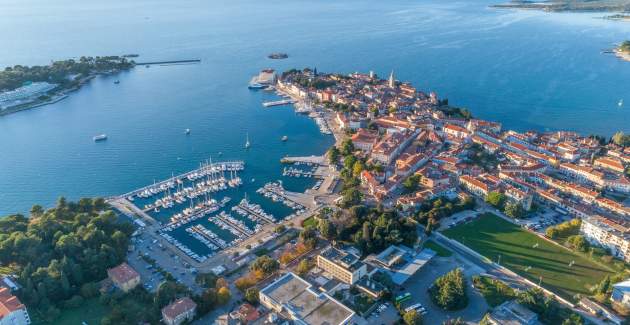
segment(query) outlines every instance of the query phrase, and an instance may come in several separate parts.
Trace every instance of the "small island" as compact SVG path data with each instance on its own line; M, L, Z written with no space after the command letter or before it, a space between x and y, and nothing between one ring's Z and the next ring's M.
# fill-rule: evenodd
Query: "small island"
M613 50L616 56L621 59L625 61L630 61L630 41L626 40Z
M112 74L135 67L135 62L124 57L117 56L89 57L82 56L78 60L72 59L57 61L45 66L27 66L17 65L13 67L6 67L0 74L0 116L53 103L66 98L68 93L78 89L87 82L99 74Z
M288 54L284 53L276 52L277 53L272 53L268 55L268 58L271 59L284 59L288 58Z
M501 4L493 5L490 7L512 9L528 9L541 10L551 12L583 12L588 11L611 12L623 12L629 9L629 5L626 1L620 0L545 0L541 1L519 0L513 0L509 2Z

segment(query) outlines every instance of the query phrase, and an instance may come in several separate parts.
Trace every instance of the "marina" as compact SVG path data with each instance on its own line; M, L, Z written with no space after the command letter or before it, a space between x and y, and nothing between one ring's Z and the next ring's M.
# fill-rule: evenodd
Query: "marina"
M256 191L257 193L262 195L267 198L268 198L275 202L280 202L286 206L296 211L296 214L300 214L304 212L304 206L290 198L288 196L285 189L284 189L281 180L276 182L271 182L267 183Z

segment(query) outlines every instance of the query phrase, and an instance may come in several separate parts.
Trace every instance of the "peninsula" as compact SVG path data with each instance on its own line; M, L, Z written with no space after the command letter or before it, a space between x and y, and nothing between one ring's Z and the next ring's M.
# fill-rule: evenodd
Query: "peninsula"
M616 56L625 61L630 61L630 41L626 40L613 50Z
M0 72L0 116L56 102L65 98L69 92L76 90L98 74L111 74L130 69L135 65L134 61L120 56L87 57L83 56L77 60L72 59L56 61L46 66L26 66L18 65L6 68Z

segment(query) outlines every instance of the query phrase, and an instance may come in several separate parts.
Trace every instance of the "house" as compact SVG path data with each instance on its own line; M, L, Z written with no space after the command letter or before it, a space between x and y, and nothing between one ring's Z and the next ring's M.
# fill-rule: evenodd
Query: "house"
M265 307L279 314L281 317L292 320L297 324L322 324L335 325L350 324L355 314L352 310L327 294L320 292L310 283L291 272L285 274L259 291L259 297L260 303Z
M330 246L323 250L317 257L317 266L330 274L335 278L347 284L354 284L367 273L367 269L365 263L361 262L359 256L347 251Z
M229 315L232 319L236 319L241 321L241 323L246 324L251 323L257 320L261 317L260 313L255 307L248 303L244 303L236 310L230 313Z
M511 301L507 301L497 307L489 314L488 321L494 325L530 325L539 324L537 314L533 312L517 302L513 300Z
M490 192L495 191L500 183L500 179L491 175L484 174L479 176L475 177L468 175L461 175L459 178L459 182L461 186L473 194L483 198L485 198Z
M378 134L372 133L365 129L360 128L356 133L352 135L351 139L353 144L355 148L359 149L365 152L371 151L378 139Z
M594 166L605 168L618 173L622 173L626 170L623 164L620 159L609 157L603 157L596 159L594 162Z
M163 322L168 325L177 325L182 323L187 320L189 321L193 319L195 315L197 304L188 297L183 297L168 305L162 309Z
M4 287L0 287L0 325L26 325L31 323L31 321L25 305L21 303L19 299L11 293L10 289Z
M617 283L613 284L613 289L610 300L624 306L627 308L630 308L630 279Z
M116 287L125 292L127 292L139 285L141 281L140 276L133 268L126 263L123 263L113 268L107 270L108 277Z

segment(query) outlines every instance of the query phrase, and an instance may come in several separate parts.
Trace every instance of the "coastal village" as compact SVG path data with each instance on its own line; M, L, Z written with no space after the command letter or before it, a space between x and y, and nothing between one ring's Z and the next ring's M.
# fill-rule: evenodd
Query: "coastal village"
M294 103L296 112L313 117L323 133L333 133L337 143L323 156L283 158L285 176L318 177L316 185L301 194L284 189L281 182L264 184L256 194L286 205L293 212L285 217L274 216L246 198L226 211L231 198L212 199L216 193L238 188L244 184L238 173L246 168L245 161L209 162L192 171L107 200L108 204L135 224L124 262L107 270L107 278L98 284L102 295L143 290L161 295L162 281L173 281L181 290L160 307L160 322L167 324L425 324L623 324L630 306L630 274L626 266L630 261L630 179L628 175L630 148L596 136L585 136L566 131L542 132L505 130L499 122L476 119L469 111L451 106L434 92L426 93L390 74L386 80L373 73L329 74L310 69L285 71L279 75L267 68L249 87L274 91L284 99L264 105L266 110ZM26 307L12 292L21 292L15 277L6 276L0 292L0 324L31 324ZM494 245L492 231L512 230L500 233L520 250ZM201 242L209 251L203 255L183 244L177 235ZM580 284L564 282L567 273L572 273ZM182 208L165 219L161 215L175 207ZM210 221L212 228L196 223L204 218Z

